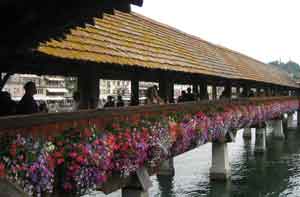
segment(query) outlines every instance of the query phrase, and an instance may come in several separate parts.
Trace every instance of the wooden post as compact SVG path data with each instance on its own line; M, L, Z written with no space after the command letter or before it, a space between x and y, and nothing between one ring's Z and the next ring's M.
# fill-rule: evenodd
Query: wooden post
M135 79L134 79L132 80L131 81L131 105L134 106L139 105L139 81Z
M212 88L212 98L213 100L217 100L217 89L216 85L213 85Z
M200 100L208 100L209 98L207 88L207 83L203 82L201 83L200 84Z
M169 78L166 74L162 75L161 76L159 82L159 96L167 103L174 103L174 83Z
M78 90L80 93L80 103L79 108L82 109L93 109L97 108L99 99L99 93L100 93L99 89L100 81L99 83L99 78L96 73L95 71L94 73L92 68L89 72L82 72L78 77Z
M199 88L198 84L194 83L192 87L193 87L193 93L195 96L199 94L198 86Z
M236 98L239 98L240 96L240 92L241 94L240 90L240 86L236 86Z
M244 85L243 88L243 90L241 94L240 93L240 97L248 97L250 92L250 89L248 85Z

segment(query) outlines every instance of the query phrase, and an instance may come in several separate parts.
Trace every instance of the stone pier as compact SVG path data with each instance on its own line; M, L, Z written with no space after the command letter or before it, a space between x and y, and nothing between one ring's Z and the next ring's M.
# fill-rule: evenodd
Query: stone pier
M283 130L283 121L280 119L276 120L274 120L273 123L273 136L277 139L285 139L285 136Z
M244 128L243 131L243 138L246 139L251 140L251 128Z
M292 113L288 113L287 122L287 128L295 128L294 117L294 112L290 112Z
M137 171L135 176L132 177L130 183L122 189L122 197L149 197L148 189L151 187L152 187L152 183L150 179L150 177L146 168L142 168Z
M169 159L163 162L161 166L160 167L159 171L158 171L157 175L173 176L175 175L174 160L172 157L171 159Z
M224 181L230 178L231 174L230 161L229 163L228 152L228 147L227 143L219 143L215 142L217 143L212 143L212 166L210 169L210 179L213 180L217 180Z
M264 123L264 126L259 126L256 128L255 137L256 135L255 144L255 153L264 153L266 150L266 126Z
M297 110L297 125L299 128L300 124L300 110Z
M273 132L274 130L274 124L273 126L274 122L273 120L269 120L267 121L266 122L266 131L269 132Z

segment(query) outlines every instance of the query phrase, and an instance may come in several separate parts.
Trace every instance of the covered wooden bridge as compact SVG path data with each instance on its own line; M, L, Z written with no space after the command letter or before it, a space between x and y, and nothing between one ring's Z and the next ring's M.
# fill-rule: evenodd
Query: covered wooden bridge
M226 142L232 140L232 134L238 129L256 127L258 136L258 151L265 150L265 122L272 120L277 136L282 136L282 123L281 116L285 113L289 113L289 126L292 126L291 113L299 109L299 99L295 97L299 87L286 73L271 65L263 63L245 55L208 42L130 11L130 3L141 5L142 1L131 1L107 0L100 3L91 0L87 2L76 1L68 13L63 11L70 5L53 1L46 4L28 7L25 3L16 7L15 1L11 3L3 1L0 9L10 11L18 7L21 16L14 16L4 26L7 30L0 33L1 42L0 51L1 61L0 73L6 73L0 82L1 88L12 73L24 73L72 76L78 77L78 88L81 93L82 111L69 113L45 114L6 117L0 118L0 132L2 143L0 158L0 176L15 184L17 180L21 183L21 188L36 195L54 192L59 195L70 193L70 195L81 194L90 189L95 189L95 185L107 193L123 187L123 196L145 196L150 185L147 168L152 173L173 172L171 167L172 161L168 159L192 149L202 144L213 141L213 157L212 178L226 179L230 174ZM99 78L104 79L131 80L132 103L139 105L139 81L159 82L159 94L166 102L174 103L174 84L193 84L193 92L199 96L201 101L192 103L129 107L120 109L96 110L86 110L91 99L95 101L99 99ZM39 169L31 167L40 161L29 158L25 166L32 169L24 181L18 172L11 172L13 166L8 160L19 162L13 159L12 153L29 155L24 153L27 149L17 142L22 138L27 139L32 137L45 146L32 154L41 158L46 157L47 180L44 185L38 185L44 181L34 182L29 177ZM60 171L67 171L71 168L78 173L86 173L89 169L98 176L78 186L75 182L80 182L77 175L65 174L65 177L59 177ZM231 100L231 92L234 87L237 92L243 91L243 96L248 98L250 89L254 89L264 98L240 99ZM224 87L229 90L226 100L217 100L216 87ZM207 86L213 86L212 101L208 101ZM98 157L94 163L84 164L95 160L89 159L92 153ZM158 166L167 159L160 171ZM92 146L92 150L83 148ZM127 155L130 148L131 156ZM21 147L23 151L16 151Z

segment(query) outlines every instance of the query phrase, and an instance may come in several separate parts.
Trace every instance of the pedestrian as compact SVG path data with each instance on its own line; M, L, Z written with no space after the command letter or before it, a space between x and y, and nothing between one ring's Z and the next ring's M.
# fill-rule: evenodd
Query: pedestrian
M17 108L17 114L29 114L38 113L39 111L38 105L37 104L33 96L37 93L37 91L36 86L34 82L30 81L31 82L27 82L24 86L25 93L20 102L18 103Z

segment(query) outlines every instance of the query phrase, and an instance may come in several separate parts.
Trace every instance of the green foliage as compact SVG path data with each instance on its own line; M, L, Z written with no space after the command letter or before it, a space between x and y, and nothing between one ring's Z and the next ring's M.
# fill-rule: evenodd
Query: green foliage
M271 64L281 69L282 69L287 72L291 75L293 79L298 80L300 80L300 65L298 63L291 61L287 61L289 62L285 63L278 61L274 61L269 63Z

